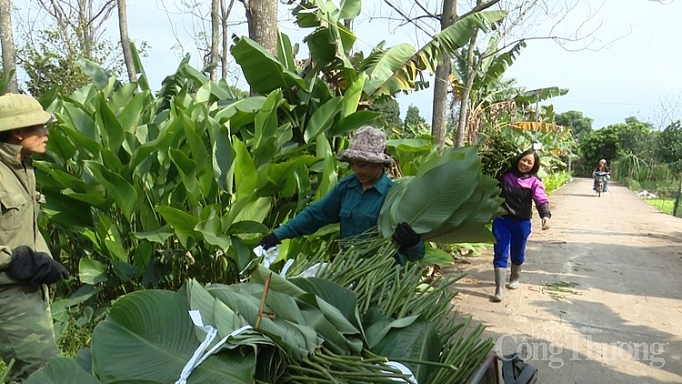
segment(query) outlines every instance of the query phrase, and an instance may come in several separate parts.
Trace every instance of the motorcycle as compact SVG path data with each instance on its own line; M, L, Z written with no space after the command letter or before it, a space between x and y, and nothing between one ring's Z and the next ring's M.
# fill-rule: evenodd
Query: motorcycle
M596 182L595 191L598 195L600 198L602 193L606 192L606 183L609 178L609 173L602 171L597 171L593 173L593 177L595 178Z

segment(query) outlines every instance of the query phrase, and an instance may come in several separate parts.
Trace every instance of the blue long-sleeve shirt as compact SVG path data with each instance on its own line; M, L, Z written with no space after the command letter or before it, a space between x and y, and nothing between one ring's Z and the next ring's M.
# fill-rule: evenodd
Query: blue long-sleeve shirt
M297 237L314 233L323 226L334 223L340 223L340 235L342 239L360 234L377 225L379 213L389 190L394 183L384 172L379 180L370 188L363 190L360 180L354 175L343 178L327 195L317 202L309 206L281 227L275 229L274 233L280 240ZM409 260L418 260L423 258L425 254L425 246L421 240L418 244L403 251Z

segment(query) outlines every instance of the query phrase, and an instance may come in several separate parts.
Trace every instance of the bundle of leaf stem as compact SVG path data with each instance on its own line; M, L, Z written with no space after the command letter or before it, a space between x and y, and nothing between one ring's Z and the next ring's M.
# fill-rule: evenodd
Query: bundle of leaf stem
M465 275L452 278L437 277L428 283L424 283L422 268L417 264L409 263L404 266L398 265L394 256L398 250L397 245L389 238L385 238L376 230L364 234L362 238L355 238L342 242L341 251L331 258L325 252L326 247L321 247L321 251L312 257L300 258L295 265L294 274L318 264L327 263L317 271L316 277L331 281L354 291L357 295L357 307L362 317L372 309L377 309L386 316L395 319L416 315L432 324L437 331L442 347L440 354L439 367L435 367L436 373L429 383L464 383L485 359L493 346L492 340L481 341L481 335L485 327L481 325L471 328L471 317L464 320L455 317L453 300L457 293L451 285Z

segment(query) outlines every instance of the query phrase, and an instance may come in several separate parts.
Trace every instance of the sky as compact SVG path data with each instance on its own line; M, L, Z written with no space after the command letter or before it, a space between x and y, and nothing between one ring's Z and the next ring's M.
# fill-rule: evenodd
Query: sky
M542 105L553 104L557 113L576 110L593 119L593 129L624 121L629 115L663 126L664 109L676 112L669 119L682 119L682 78L675 70L682 61L682 51L678 48L682 40L682 0L664 0L664 4L650 0L545 0L551 11L566 16L550 18L538 13L523 29L530 36L551 36L576 37L576 33L584 38L575 42L564 41L560 44L548 39L532 39L506 73L517 80L516 84L529 90L553 86L570 89L567 95L546 101ZM199 67L198 53L192 38L192 18L187 12L178 12L173 0L128 0L129 35L136 41L146 41L150 46L143 63L153 88L158 90L164 77L175 72L183 53L191 53L194 66ZM389 47L406 41L419 48L427 36L410 25L400 26L398 22L381 19L381 15L388 15L390 10L381 0L364 0L362 15L355 21L354 30L359 39L355 47L366 52L384 39ZM418 107L422 116L431 121L432 87L425 90L397 97L403 116L411 103ZM280 28L291 37L292 42L301 42L306 31L297 30L284 6L280 5ZM240 24L232 27L232 32L238 35L247 35L243 5L236 1L230 19ZM107 34L113 39L118 38L117 21L115 14L107 23ZM233 61L231 65L232 81L247 89L246 83L238 77L239 68ZM417 13L411 0L392 0L408 12ZM434 12L439 4L438 0L422 0ZM568 2L569 12L561 11Z

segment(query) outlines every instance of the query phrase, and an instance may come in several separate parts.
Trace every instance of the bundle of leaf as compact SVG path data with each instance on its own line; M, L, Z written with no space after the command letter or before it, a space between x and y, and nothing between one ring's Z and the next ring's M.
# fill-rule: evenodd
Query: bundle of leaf
M489 176L497 178L501 177L504 172L511 167L512 161L522 151L513 139L504 135L500 130L487 132L480 146L479 154L483 167L483 173Z
M389 192L381 210L378 222L378 228L385 237L390 237L397 224L403 222L409 223L416 232L420 234L424 240L446 243L491 243L495 240L487 225L501 212L501 202L497 180L482 174L482 166L475 147L446 150L440 157L433 153L428 160L422 163L415 176L402 178Z
M439 362L443 354L457 364L488 352L492 345L478 342L480 331L464 334L467 324L462 324L447 335L439 335L434 324L417 315L393 320L375 309L360 321L356 293L332 282L315 278L286 279L262 267L254 275L254 279L264 281L229 285L216 284L205 287L191 280L178 292L156 290L138 291L122 297L112 307L109 317L96 326L91 348L80 352L76 360L61 358L51 361L45 369L33 375L26 383L78 382L83 383L278 383L462 383L460 366ZM447 336L455 342L443 346L441 336ZM406 372L399 368L407 364L412 368ZM194 312L192 319L187 313Z

